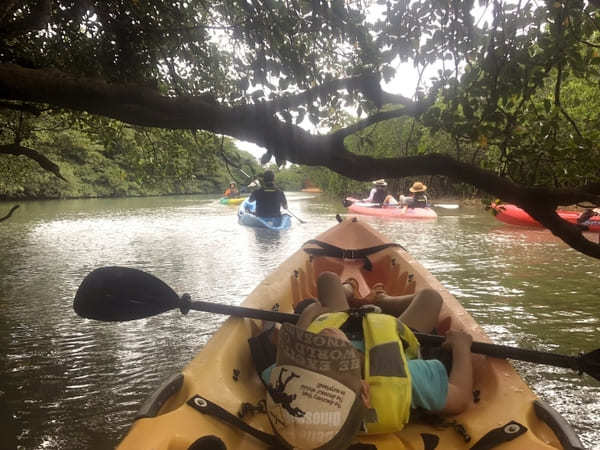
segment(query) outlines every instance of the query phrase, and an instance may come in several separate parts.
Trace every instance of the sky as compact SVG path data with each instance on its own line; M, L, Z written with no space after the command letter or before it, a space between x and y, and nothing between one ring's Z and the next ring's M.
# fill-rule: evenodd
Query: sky
M411 62L403 63L398 62L396 66L396 76L388 83L382 82L382 89L392 94L399 94L409 98L413 98L415 94L419 78L418 72ZM251 142L235 140L237 147L249 153L259 159L267 150ZM483 21L490 21L492 12L487 6L477 6L471 11L478 25ZM422 81L422 87L427 88L428 80L437 74L442 67L441 63L431 65L425 69ZM300 126L306 129L316 131L307 117ZM372 6L373 12L373 16L379 14L383 11L382 7ZM356 111L351 109L350 114Z
M415 93L418 81L418 73L411 63L403 63L396 67L397 76L388 83L382 82L382 88L387 92L394 94L399 94L409 98L413 97ZM250 142L245 141L235 140L236 146L240 149L248 152L259 159L267 150ZM432 66L425 72L424 80L426 80L435 74L438 68ZM310 129L311 123L307 119L300 125L304 128Z

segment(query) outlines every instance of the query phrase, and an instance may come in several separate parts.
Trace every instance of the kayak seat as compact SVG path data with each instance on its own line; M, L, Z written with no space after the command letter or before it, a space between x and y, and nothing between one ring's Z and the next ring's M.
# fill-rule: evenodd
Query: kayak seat
M368 271L364 266L362 260L351 260L328 256L311 257L306 262L305 267L294 270L291 280L291 288L293 299L293 304L297 304L304 299L317 296L316 280L320 274L326 271L336 273L344 283L349 283L353 288L355 300L360 303L372 303L381 287L386 295L397 296L414 293L416 284L407 270L397 263L392 251L384 249L371 256L371 267Z
M362 274L369 286L373 286L376 284L383 284L384 291L387 295L396 296L414 293L415 283L409 283L409 272L405 269L410 269L409 267L403 268L398 262L393 252L387 251L383 251L375 254L371 257L373 268L371 271L363 271Z

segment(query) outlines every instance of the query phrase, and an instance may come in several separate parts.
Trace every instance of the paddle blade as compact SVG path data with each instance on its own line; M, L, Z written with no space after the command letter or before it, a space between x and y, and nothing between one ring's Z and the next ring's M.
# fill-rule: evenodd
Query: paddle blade
M103 321L124 321L140 319L156 315L177 307L179 303L179 297L170 287L156 277L142 271L130 268L112 266L100 268L93 271L84 278L76 293L73 306L76 313L81 317Z
M600 348L593 351L585 354L581 356L582 361L582 365L581 370L591 376L597 380L600 380Z

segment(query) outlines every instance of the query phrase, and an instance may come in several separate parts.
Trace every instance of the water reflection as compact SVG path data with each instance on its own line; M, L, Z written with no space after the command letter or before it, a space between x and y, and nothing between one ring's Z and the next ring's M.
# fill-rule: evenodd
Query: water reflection
M290 209L308 223L301 224L294 220L291 230L276 232L238 226L235 207L218 204L215 198L196 196L149 198L27 202L0 229L3 256L0 260L0 344L4 350L0 363L4 400L14 416L21 449L113 448L127 428L140 403L163 379L182 368L219 327L225 317L200 312L183 316L174 311L143 320L123 323L100 323L78 318L72 310L72 298L79 283L89 271L104 265L123 265L146 270L162 279L179 293L189 292L194 299L239 304L259 282L307 240L335 224L335 213L346 214L339 201L328 203L323 195L317 199L289 194ZM381 232L403 245L456 296L493 339L500 343L571 354L596 348L600 329L600 314L597 304L600 269L597 261L572 251L545 231L505 228L480 210L442 211L436 221L397 221L363 217ZM571 421L588 447L600 440L600 384L587 377L581 378L562 369L516 363L531 387Z

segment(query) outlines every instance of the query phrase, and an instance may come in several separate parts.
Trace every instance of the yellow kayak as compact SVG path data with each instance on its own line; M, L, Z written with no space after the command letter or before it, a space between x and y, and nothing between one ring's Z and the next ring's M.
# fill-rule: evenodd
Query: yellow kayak
M233 198L223 197L218 201L222 204L237 205L238 205L242 203L247 197L237 197Z
M183 371L166 381L144 405L128 433L120 444L119 449L268 449L268 444L219 418L199 412L192 404L199 395L236 416L244 403L259 406L266 397L266 392L255 370L247 341L263 328L260 320L233 317L228 319ZM507 360L473 354L475 402L461 415L414 419L399 433L356 437L355 442L369 445L353 445L348 448L389 450L440 449L544 449L583 448L577 437L564 419L533 393ZM386 246L390 241L366 224L355 219L347 219L318 236L315 240L346 250L381 248L364 259L349 259L356 255L349 251L337 256L309 255L304 248L322 248L311 241L285 261L250 294L241 306L269 310L277 308L282 312L293 312L293 306L306 298L316 297L316 279L322 271L335 271L343 280L352 279L356 297L368 302L374 293L374 285L382 283L387 295L403 295L428 287L439 291L444 301L439 321L451 319L452 328L469 332L475 341L491 342L483 330L453 296L422 266L399 246ZM273 435L273 430L265 413L245 414L241 420L255 429Z

